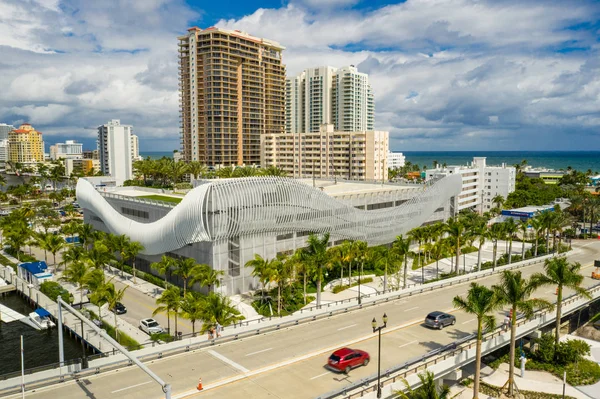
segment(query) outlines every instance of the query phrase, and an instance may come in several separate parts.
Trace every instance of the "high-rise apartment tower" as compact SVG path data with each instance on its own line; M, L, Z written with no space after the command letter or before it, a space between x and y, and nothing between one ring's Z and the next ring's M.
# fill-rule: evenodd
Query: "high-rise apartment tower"
M244 32L227 30L213 27L203 30L195 27L188 29L188 35L178 37L179 44L181 148L184 161L196 160L211 166L222 165L260 164L260 139L262 134L283 133L285 124L285 67L282 63L281 54L284 49L279 43L266 39L254 37Z
M120 120L112 120L106 124L98 127L98 139L97 143L101 170L104 175L113 177L116 181L117 185L122 185L124 181L132 178L132 164L131 135L133 129L131 125L121 125Z
M352 66L337 68L327 66L307 69L296 76L286 78L286 116L285 133L307 133L318 132L322 124L333 124L336 131L374 131L374 98L367 74L359 72L356 67Z

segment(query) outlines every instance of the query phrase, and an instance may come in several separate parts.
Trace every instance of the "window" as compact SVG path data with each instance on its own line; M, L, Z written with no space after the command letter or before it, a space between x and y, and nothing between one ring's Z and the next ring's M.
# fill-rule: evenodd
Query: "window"
M279 241L288 239L293 238L293 233L286 233L288 234L277 235L276 239Z
M149 214L147 211L143 211L135 209L122 207L121 209L121 213L123 214L146 219L149 219Z

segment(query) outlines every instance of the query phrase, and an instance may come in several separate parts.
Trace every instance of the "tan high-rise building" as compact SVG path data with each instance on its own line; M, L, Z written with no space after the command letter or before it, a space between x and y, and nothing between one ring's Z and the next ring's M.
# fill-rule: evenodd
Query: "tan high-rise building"
M262 136L262 156L261 165L264 167L273 165L284 170L292 177L338 178L342 179L370 181L375 180L379 181L388 179L388 169L386 160L389 149L389 132L383 131L359 131L355 132L335 131L333 124L322 124L319 132L273 134Z
M188 29L188 35L179 37L181 148L184 161L197 160L210 166L221 165L251 165L260 163L261 135L283 133L285 124L285 68L280 57L285 47L271 40L254 37L244 32L227 30L213 27L203 30L195 27Z
M31 163L44 162L44 143L42 137L42 133L37 131L29 124L25 123L18 128L13 130L8 133L8 147L9 149L8 160L13 163Z

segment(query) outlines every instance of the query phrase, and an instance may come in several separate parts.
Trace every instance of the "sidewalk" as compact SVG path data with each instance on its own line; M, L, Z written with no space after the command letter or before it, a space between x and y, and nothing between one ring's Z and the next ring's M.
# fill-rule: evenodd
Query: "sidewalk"
M563 389L563 384L562 380L547 372L527 370L525 372L525 378L520 377L520 369L515 370L515 383L520 391L543 392L558 395L562 395ZM496 387L502 387L508 379L508 371L509 365L503 362L495 372L488 376L482 378L482 381ZM579 399L589 399L590 397L574 387L566 385L565 395Z

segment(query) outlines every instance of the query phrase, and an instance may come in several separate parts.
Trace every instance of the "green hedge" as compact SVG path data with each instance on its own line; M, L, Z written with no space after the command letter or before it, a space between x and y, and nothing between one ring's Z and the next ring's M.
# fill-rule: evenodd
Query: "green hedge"
M52 300L56 302L58 297L61 296L63 300L70 304L73 302L73 296L65 289L58 283L53 281L44 281L40 286L40 291L47 296Z
M129 350L131 351L141 349L141 344L127 334L119 330L119 337L118 342ZM104 320L100 320L102 323L102 328L106 331L109 336L116 340L115 333L115 328ZM91 320L99 320L98 314L89 309L84 310L90 314Z
M150 273L143 272L137 269L135 270L135 276L160 287L165 288L165 284L164 280ZM133 267L128 265L124 265L122 270L126 273L133 275Z
M8 266L12 267L16 274L17 270L17 264L12 262L7 258L3 255L0 254L0 264L1 262L4 266Z
M332 293L336 294L347 289L351 287L358 286L358 281L349 285L337 285L332 288ZM365 284L368 283L373 282L373 278L370 277L368 278L361 279L361 284Z

